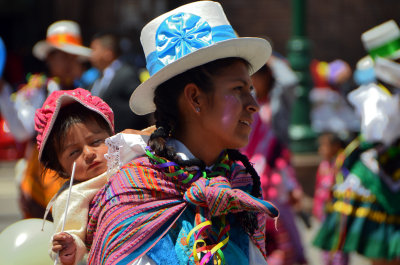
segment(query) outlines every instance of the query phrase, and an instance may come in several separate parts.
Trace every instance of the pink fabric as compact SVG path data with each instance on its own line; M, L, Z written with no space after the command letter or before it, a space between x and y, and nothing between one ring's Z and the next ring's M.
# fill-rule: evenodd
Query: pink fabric
M301 190L301 187L297 181L294 170L290 163L290 152L284 144L279 141L270 125L271 121L271 114L268 103L260 103L260 111L254 115L254 121L252 126L252 130L247 147L242 150L249 158L257 172L260 176L263 199L273 202L279 210L281 215L278 221L278 232L271 223L267 223L266 232L268 233L266 241L269 255L267 263L277 265L287 265L296 263L301 264L305 263L305 258L303 249L290 204L290 192L296 189Z
M249 142L246 148L241 151L249 158L260 177L263 196L263 199L273 201L277 201L281 203L285 203L289 200L288 196L289 192L295 189L302 189L297 181L294 170L290 163L290 151L281 143L279 141L270 126L270 112L268 103L263 103L260 108L260 111L254 115L254 121L252 127L252 132L249 138Z
M316 183L314 195L313 214L319 221L323 221L325 214L325 206L327 202L331 199L331 189L334 183L335 179L335 174L334 163L326 160L321 161L317 170L316 179Z
M39 161L44 147L60 109L65 106L71 103L78 102L89 109L94 111L101 115L107 122L114 133L114 115L112 110L103 100L96 96L92 96L90 92L81 88L77 88L73 90L65 90L55 91L49 95L41 108L36 110L35 117L35 129L38 133L37 138L37 144L39 151Z

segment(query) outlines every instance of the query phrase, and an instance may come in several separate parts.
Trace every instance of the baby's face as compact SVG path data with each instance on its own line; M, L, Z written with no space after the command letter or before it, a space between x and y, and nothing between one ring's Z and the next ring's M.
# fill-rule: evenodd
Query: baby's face
M103 173L107 170L107 161L104 156L108 150L104 140L110 136L107 131L102 128L94 120L90 120L85 123L77 123L71 126L68 130L65 138L60 148L57 153L58 159L62 167L67 174L71 176L73 163L75 161L76 163L76 167L74 179L81 182L95 177Z

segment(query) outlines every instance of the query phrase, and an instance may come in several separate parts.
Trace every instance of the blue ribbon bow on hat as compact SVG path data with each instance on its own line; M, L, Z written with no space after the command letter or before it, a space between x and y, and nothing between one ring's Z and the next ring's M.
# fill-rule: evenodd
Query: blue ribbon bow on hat
M230 25L223 25L212 27L201 17L193 14L180 12L165 19L158 28L155 36L156 40L156 50L148 55L147 62L147 67L151 76L167 65L183 57L184 56L197 50L211 45L217 42L234 38L236 38L234 31Z
M166 19L159 27L156 34L156 47L158 58L166 65L185 55L198 49L209 45L213 43L211 32L211 28L208 23L198 16L185 13L178 13Z

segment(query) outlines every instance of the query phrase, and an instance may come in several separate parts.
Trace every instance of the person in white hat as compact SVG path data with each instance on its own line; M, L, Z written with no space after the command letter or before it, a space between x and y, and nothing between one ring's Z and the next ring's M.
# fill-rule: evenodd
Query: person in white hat
M88 259L89 264L266 264L266 257L264 228L267 216L277 218L279 213L276 207L261 198L259 177L247 158L237 150L247 144L254 114L259 108L253 94L253 88L250 75L266 63L271 53L271 46L266 40L258 38L238 38L229 23L219 2L201 1L185 5L164 14L148 23L142 30L141 41L146 57L150 78L135 89L130 100L130 106L134 113L142 115L155 111L156 129L150 137L145 155L133 160L111 177L109 183L95 197L89 214L87 244L91 248Z
M364 46L369 55L370 61L372 58L372 63L374 70L371 74L370 80L371 79L375 78L389 89L395 88L400 89L400 66L399 62L400 56L400 28L394 20L390 20L362 33L361 39ZM367 59L363 58L364 63Z
M36 148L30 147L36 134L34 127L34 118L35 110L41 107L48 94L56 90L74 88L74 80L80 77L83 72L82 64L83 60L87 60L92 50L83 46L79 25L73 21L62 20L55 22L48 27L47 32L46 40L39 41L33 48L33 55L39 59L46 62L48 70L48 75L39 74L29 75L27 83L20 88L16 93L12 94L13 90L4 80L0 86L0 109L2 116L6 119L11 132L18 142L28 142L27 165L20 177L21 199L21 209L25 218L34 217L41 218L48 202L63 183L53 178L43 178L41 168L38 162Z
M35 44L33 48L33 55L40 60L45 61L48 67L50 77L54 77L58 79L58 82L62 89L67 89L74 88L74 81L80 78L83 72L83 61L88 61L91 54L91 49L83 46L79 25L76 22L67 20L61 20L50 25L47 30L47 35L45 40L42 40Z
M348 146L344 152L346 157L342 165L338 165L337 182L333 189L333 200L327 208L328 214L315 240L315 245L330 252L340 250L347 253L356 252L370 259L373 265L384 264L400 264L400 203L400 133L400 65L397 61L400 57L400 30L395 21L391 20L369 30L362 34L361 38L370 57L362 59L360 63L360 69L366 70L373 67L376 83L368 74L359 80L364 82L360 87L349 93L348 100L354 107L361 118L360 136Z

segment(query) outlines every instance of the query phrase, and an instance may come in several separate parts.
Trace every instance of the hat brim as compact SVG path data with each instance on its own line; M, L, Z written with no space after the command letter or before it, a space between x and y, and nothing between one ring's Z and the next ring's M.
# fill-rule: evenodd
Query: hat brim
M130 98L129 104L132 111L139 115L144 115L155 111L156 107L153 101L154 93L157 86L175 76L195 67L199 66L218 59L233 57L243 58L252 65L249 70L250 75L260 69L267 61L271 54L272 50L271 46L266 40L259 38L250 38L242 37L218 42L212 45L197 50L188 54L164 67L135 89Z
M82 46L79 45L65 44L61 46L52 45L45 40L42 40L35 44L32 51L34 56L40 60L45 60L50 51L54 49L60 50L69 54L71 54L76 55L80 57L80 59L86 60L90 57L92 50L89 48Z

